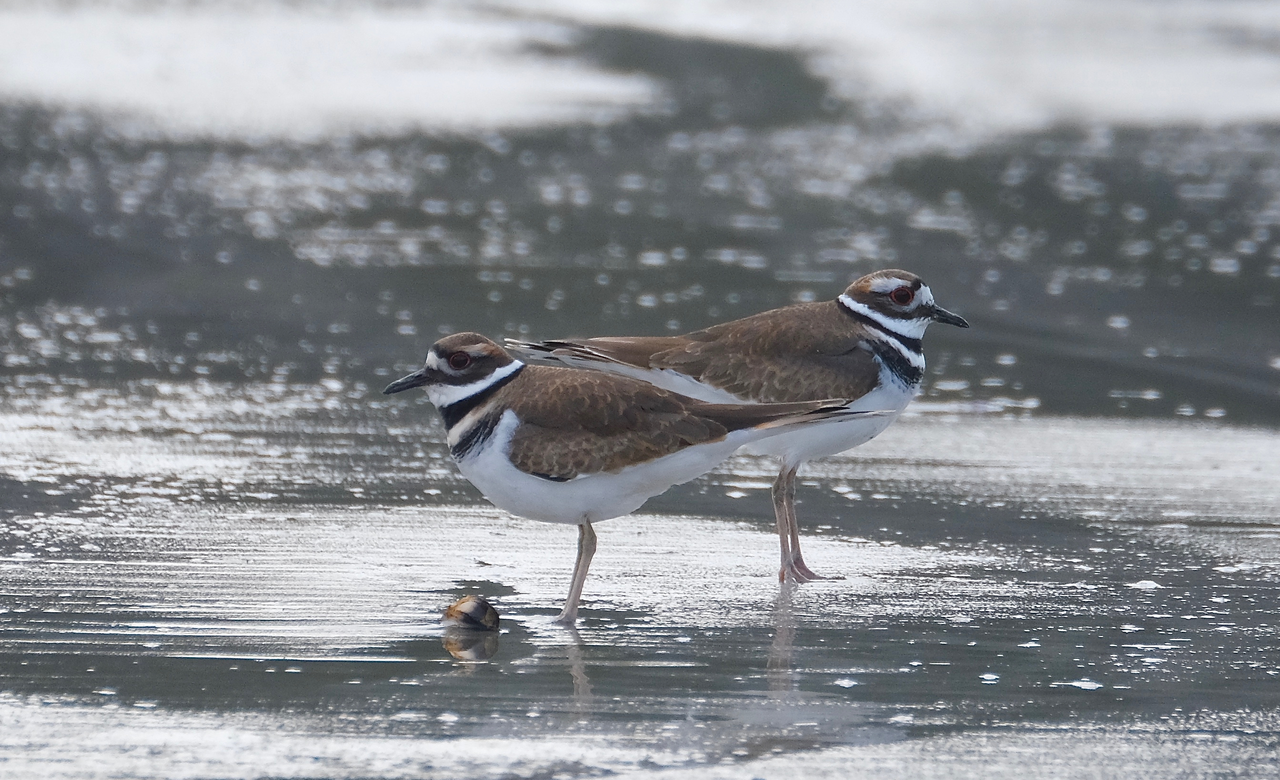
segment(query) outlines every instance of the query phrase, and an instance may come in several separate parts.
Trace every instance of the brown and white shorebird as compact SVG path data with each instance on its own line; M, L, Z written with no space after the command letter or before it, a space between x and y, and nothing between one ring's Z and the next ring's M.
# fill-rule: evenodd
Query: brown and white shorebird
M422 386L444 420L450 452L463 475L499 508L530 519L579 525L579 550L569 594L557 621L571 625L576 619L580 596L597 540L591 524L635 511L648 499L714 468L744 444L797 431L842 424L847 418L870 418L884 413L877 410L850 410L845 400L756 405L710 403L686 397L633 378L566 367L524 365L491 340L477 333L460 333L438 340L427 354L423 368L386 386L387 395Z
M890 414L856 418L819 428L798 429L747 445L744 451L778 456L781 470L772 488L781 552L780 580L803 582L820 578L803 562L795 510L795 484L798 467L809 459L835 454L865 443L890 425L918 392L926 368L921 339L930 322L938 322L968 328L966 320L938 306L929 287L916 275L903 270L881 270L856 279L836 300L787 306L683 335L648 337L609 337L528 342L508 341L508 346L531 358L637 378L666 389L713 403L774 403L836 398L850 398L849 410L888 410Z

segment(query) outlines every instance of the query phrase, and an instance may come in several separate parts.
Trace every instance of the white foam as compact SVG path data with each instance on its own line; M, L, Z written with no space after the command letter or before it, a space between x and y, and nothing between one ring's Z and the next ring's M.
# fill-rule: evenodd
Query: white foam
M572 42L574 32L564 25L499 17L463 6L406 10L374 7L321 10L269 6L265 8L169 7L160 10L124 7L0 9L0 99L29 101L72 109L88 109L120 117L131 132L176 137L290 138L303 140L350 132L396 132L414 129L470 130L600 120L657 100L658 87L647 77L606 72L583 62L531 53L531 46L562 47Z
M957 122L958 126L982 133L1036 129L1058 121L1157 124L1189 122L1215 124L1280 118L1279 66L1267 43L1280 33L1280 18L1271 4L1240 0L1207 3L1136 0L975 0L963 4L941 0L815 0L802 4L758 0L621 0L604 4L589 0L538 0L539 10L556 9L567 18L811 52L811 68L832 82L835 93L858 100L870 94L909 101L918 111ZM509 6L533 8L526 0L511 0Z
M0 10L0 98L99 111L125 118L131 131L180 137L313 138L354 131L395 132L414 129L473 130L605 119L658 102L658 82L640 75L609 72L581 61L536 53L532 49L572 44L575 24L608 24L806 52L811 66L841 97L903 99L922 115L940 118L975 134L1034 129L1062 120L1092 123L1223 123L1280 119L1279 65L1265 43L1280 35L1280 18L1269 4L1244 1L1151 3L1146 0L868 0L862 3L822 0L801 4L752 0L621 0L604 4L589 0L508 0L507 7L538 18L500 17L460 3L419 9L266 7L10 7ZM556 13L568 24L542 21Z

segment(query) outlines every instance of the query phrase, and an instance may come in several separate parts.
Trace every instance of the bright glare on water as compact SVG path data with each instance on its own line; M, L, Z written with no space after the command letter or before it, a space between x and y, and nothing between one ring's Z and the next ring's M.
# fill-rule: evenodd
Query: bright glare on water
M266 5L90 3L0 6L0 775L17 778L326 777L1073 777L1270 776L1277 764L1277 568L1280 564L1280 109L1275 90L1277 16L1257 3L874 4L563 3ZM808 564L837 579L780 588L768 461L744 456L602 525L577 631L553 625L573 566L575 531L495 511L453 468L436 413L420 394L380 395L442 334L472 329L496 337L678 333L790 303L834 298L853 278L889 266L916 271L972 329L931 328L924 395L873 443L802 469L799 512ZM441 626L443 608L462 595L485 596L501 613L502 633L481 638Z

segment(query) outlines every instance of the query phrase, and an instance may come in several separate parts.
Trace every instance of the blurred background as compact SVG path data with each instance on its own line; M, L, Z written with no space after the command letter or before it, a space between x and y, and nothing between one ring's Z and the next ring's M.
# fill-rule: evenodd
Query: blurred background
M931 330L926 399L967 408L1280 422L1280 55L1280 10L1266 2L1035 1L814 3L799 8L767 2L441 2L225 3L191 2L0 3L0 338L5 389L104 381L319 382L339 392L364 391L417 363L435 337L460 329L529 337L680 332L797 301L834 298L851 279L881 267L901 267L924 275L942 304L972 321L972 331Z
M6 777L722 777L1201 777L1269 772L1280 752L1280 528L1280 4L1247 0L721 0L24 2L0 0L0 762ZM887 266L916 271L972 329L931 328L924 394L886 434L845 456L806 465L797 497L808 564L843 579L779 587L769 461L744 457L651 501L639 515L603 524L577 632L550 626L572 571L575 530L500 514L457 474L436 415L422 394L380 395L443 334L464 330L526 338L683 332L793 302L832 299L856 277ZM488 597L503 616L495 656L477 664L439 626L444 606L468 593Z

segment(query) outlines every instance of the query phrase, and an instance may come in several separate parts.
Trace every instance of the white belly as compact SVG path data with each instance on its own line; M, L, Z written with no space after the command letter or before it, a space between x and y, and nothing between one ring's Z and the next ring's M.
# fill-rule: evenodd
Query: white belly
M506 411L486 443L458 464L460 471L494 505L513 514L541 521L572 524L593 523L634 512L647 500L675 485L690 481L715 467L734 453L743 443L768 434L755 431L737 431L718 442L695 445L667 456L614 473L599 473L581 476L565 482L557 482L533 476L515 468L505 454L519 420L513 411Z
M847 406L852 410L865 411L880 410L893 412L882 416L853 418L849 420L814 426L806 426L746 445L742 450L752 454L777 456L789 465L797 465L806 460L833 455L863 444L878 435L893 423L914 396L915 391L895 382L888 382Z

